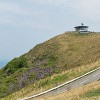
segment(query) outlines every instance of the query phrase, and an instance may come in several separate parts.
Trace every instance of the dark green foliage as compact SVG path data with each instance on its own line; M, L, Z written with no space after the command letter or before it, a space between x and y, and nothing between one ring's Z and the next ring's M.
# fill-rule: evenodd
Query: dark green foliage
M36 78L36 74L32 74L34 75L30 75L29 78L30 80Z
M7 74L8 75L12 74L19 69L25 67L27 67L27 60L23 57L19 57L21 58L15 58L4 67L4 70Z
M1 78L0 83L1 83L0 86L0 97L4 96L18 89L16 88L15 90L13 86L17 86L13 84L16 84L18 80L18 76L22 75L20 74L24 72L24 70L27 66L27 61L25 57L21 56L20 58L15 58L10 62L1 70L0 71L0 80Z

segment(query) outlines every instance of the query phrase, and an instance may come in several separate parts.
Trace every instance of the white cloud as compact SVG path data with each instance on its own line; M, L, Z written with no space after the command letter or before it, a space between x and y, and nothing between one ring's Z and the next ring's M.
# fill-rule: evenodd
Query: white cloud
M100 20L100 9L99 11L100 7L100 0L82 0L76 3L72 3L74 4L69 7L73 8L74 11L81 16L87 18L87 19L96 20L94 21L99 20Z
M69 12L71 12L72 16L75 14L75 16L80 16L81 19L81 17L83 18L96 21L100 21L100 0L23 0L23 2L29 3L29 2L34 4L35 2L36 4L36 8L37 8L40 6L37 4L44 5L44 9L45 7L45 5L52 5L52 7L58 7L60 9L64 10L67 16L68 11ZM14 3L4 2L0 2L0 12L2 15L0 15L0 23L7 23L16 21L16 18L15 20L8 17L10 16L8 14L6 17L6 13L13 14L11 15L13 16L15 14L20 15L24 16L22 17L29 16L27 17L33 16L31 17L36 16L34 17L42 15L42 13L40 15L39 12L36 12L36 9L34 9L31 7L22 6L22 5ZM47 8L46 10L45 8L45 12L48 12ZM45 16L47 15L44 12ZM5 13L5 14L3 14L1 13ZM26 25L28 23L27 21ZM39 11L41 12L43 11ZM29 24L31 24L30 22Z
M13 25L17 25L21 24L21 20L22 22L25 17L27 18L36 16L39 14L37 12L30 8L28 8L24 6L19 5L14 3L2 2L0 2L0 24L8 25L7 24ZM23 20L22 18L23 16Z
M78 15L86 18L89 19L96 21L100 20L100 9L99 11L100 7L100 0L36 0L39 4L50 5L61 8L63 8L63 10L69 9L70 11L68 12L72 12L77 14ZM29 0L31 2L34 0Z
M12 20L8 20L10 19L0 17L0 24L8 24L12 22Z
M15 14L25 15L29 15L33 16L37 14L37 12L36 12L31 9L23 7L19 5L13 3L1 2L0 3L0 12L5 13L3 12L7 12Z

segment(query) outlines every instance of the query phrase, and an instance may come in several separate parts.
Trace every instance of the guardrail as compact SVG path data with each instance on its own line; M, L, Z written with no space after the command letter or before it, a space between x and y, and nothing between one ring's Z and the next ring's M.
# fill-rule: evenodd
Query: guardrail
M73 88L77 88L78 87L83 86L83 85L96 80L100 79L100 67L98 68L97 68L81 76L76 78L64 83L65 84L62 84L53 88L48 90L35 95L22 99L19 100L38 100L35 98L37 98L41 96L41 97L46 96L50 96L58 94L69 90Z

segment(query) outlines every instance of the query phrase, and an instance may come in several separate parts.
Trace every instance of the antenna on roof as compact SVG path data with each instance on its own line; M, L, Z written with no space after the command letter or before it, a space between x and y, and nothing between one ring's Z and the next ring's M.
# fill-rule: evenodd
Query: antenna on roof
M81 23L82 26L85 24Z

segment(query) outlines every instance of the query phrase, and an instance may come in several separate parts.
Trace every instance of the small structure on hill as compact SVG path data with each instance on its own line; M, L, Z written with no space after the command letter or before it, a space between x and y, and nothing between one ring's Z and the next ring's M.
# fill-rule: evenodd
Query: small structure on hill
M74 27L76 32L85 33L90 32L88 30L89 26L84 26L83 22L81 25L82 26L78 26Z

